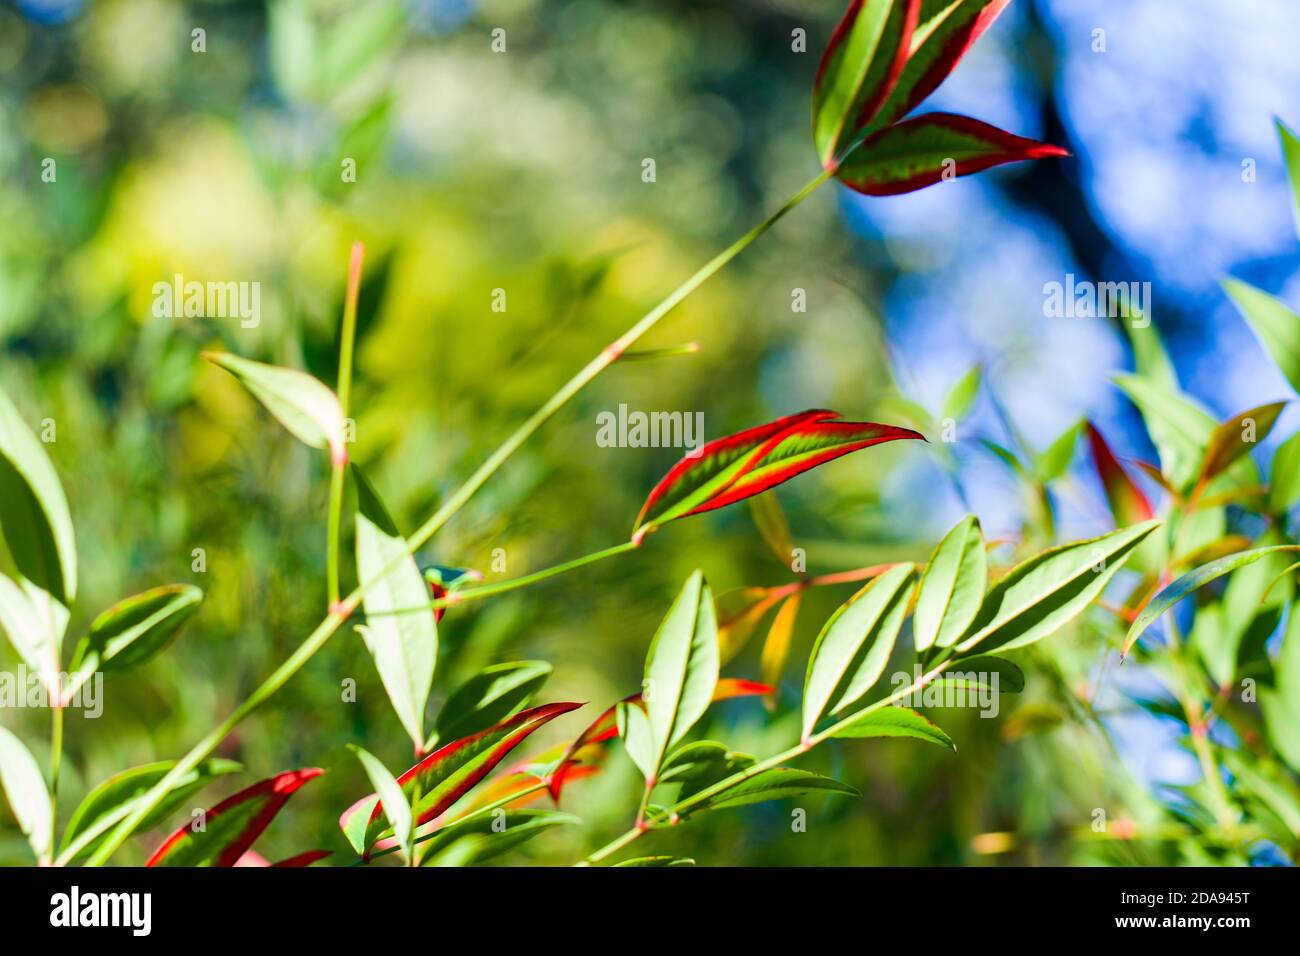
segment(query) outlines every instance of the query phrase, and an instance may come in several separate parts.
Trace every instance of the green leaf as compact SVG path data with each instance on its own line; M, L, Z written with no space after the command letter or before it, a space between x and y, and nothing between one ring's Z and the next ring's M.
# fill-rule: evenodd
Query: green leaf
M477 837L465 862L480 863L503 854L552 828L580 824L580 818L572 814L545 809L508 809L498 808L490 813L450 822L437 830L425 843L425 860L448 849L454 843L470 836Z
M987 566L984 542L978 518L969 515L948 532L933 552L921 578L914 618L915 647L918 652L924 652L933 646L949 647L961 637L974 619L982 602L987 582Z
M623 741L629 756L648 782L656 778L658 761L651 729L643 705L636 701L621 701L615 705L616 726L619 736Z
M1221 284L1272 359L1295 391L1300 392L1300 317L1279 300L1261 290L1237 280L1227 279Z
M1081 421L1073 424L1065 430L1037 457L1035 469L1040 481L1046 483L1056 480L1066 473L1073 458L1074 450L1079 434L1085 424Z
M699 741L686 744L667 757L658 776L658 783L677 783L681 785L677 800L683 799L752 766L756 762L753 756L732 751L724 745L715 741Z
M20 656L33 673L40 674L48 691L53 691L59 671L59 650L68 616L67 610L50 595L25 579L18 583L0 573L0 630L4 630Z
M783 567L789 567L792 561L794 546L788 521L773 491L751 497L748 500L754 522L769 549Z
M948 669L938 676L935 683L944 683L956 687L993 689L991 677L997 675L997 690L1001 692L1018 693L1022 691L1025 683L1023 671L1011 661L993 655L978 655L955 659Z
M483 668L455 691L441 708L435 723L435 733L424 749L431 749L437 740L463 737L492 726L526 706L552 673L551 665L542 661L519 661L493 665Z
M983 373L982 366L978 364L973 366L960 378L953 385L943 401L941 417L959 420L967 416L973 407L982 383Z
M64 493L48 456L4 391L0 388L0 528L19 574L66 606L70 606L75 596L77 584L77 563L73 525Z
M349 748L357 756L378 796L381 805L400 847L403 858L409 858L414 832L414 821L411 808L402 789L383 763L360 746L349 744Z
M869 692L884 672L906 613L914 568L911 564L899 564L871 581L837 610L827 622L815 642L808 665L804 691L802 739L807 740L821 717L844 710Z
M699 570L690 576L659 627L648 651L644 673L643 694L653 746L653 761L657 769L665 753L682 739L705 712L711 702L719 674L718 637L712 592Z
M358 577L366 589L362 602L368 623L359 629L373 658L386 691L401 722L418 750L424 746L423 722L436 665L438 644L437 628L432 610L413 610L429 604L428 591L416 563L386 509L360 470L353 466L358 498L356 541ZM379 575L392 565L393 569L380 580ZM407 611L400 614L388 613L397 610Z
M703 811L731 808L806 794L811 792L820 791L860 796L860 792L854 788L833 779L810 772L792 768L775 768L760 772L705 800L691 809L691 813Z
M339 464L347 462L344 415L338 399L333 391L317 379L304 372L240 358L231 354L204 352L204 358L234 375L292 435L311 447L329 449L334 463Z
M1253 549L1232 554L1203 565L1181 576L1163 589L1150 601L1133 622L1125 638L1122 655L1126 656L1145 630L1161 615L1190 594L1207 584L1223 576L1273 554L1300 551L1300 545L1281 545Z
M1290 510L1300 499L1300 431L1283 442L1276 450L1272 461L1269 485L1268 504L1269 511L1275 514L1281 514Z
M1287 625L1281 647L1275 665L1275 688L1260 690L1260 705L1269 739L1279 755L1293 771L1300 773L1300 599L1290 606Z
M1200 482L1208 482L1224 471L1239 458L1248 453L1255 444L1264 440L1270 433L1287 402L1283 401L1268 404L1244 411L1217 426L1211 434L1201 471Z
M829 167L841 150L850 145L868 124L890 93L907 58L920 7L920 0L873 0L852 3L836 28L820 61L813 88L813 136L822 165Z
M866 714L848 726L836 731L832 736L838 738L909 737L924 740L955 751L955 745L949 736L937 725L916 711L901 706L887 706Z
M109 830L132 812L141 798L175 766L176 761L160 761L125 770L106 779L92 790L77 807L64 832L60 847L60 860L68 864L91 852L102 843ZM151 812L143 818L137 829L147 831L160 825L174 812L189 802L190 798L216 777L236 772L242 768L237 762L212 757L185 774Z
M7 729L0 727L0 783L15 818L39 861L48 862L51 856L53 833L53 807L44 779L35 760L20 740Z
M177 584L158 587L126 599L104 611L94 619L87 634L80 643L72 664L73 672L89 674L99 670L124 669L141 663L160 652L170 643L186 620L196 612L203 599L203 590L191 585Z
M1158 451L1163 472L1180 492L1188 488L1196 477L1207 446L1217 424L1211 415L1180 393L1174 393L1136 376L1116 376L1115 382L1138 407L1151 438Z
M1142 540L1160 525L1160 521L1149 521L1094 538L1050 549L1017 565L991 589L971 629L972 633L957 646L962 655L979 645L986 650L1022 647L1047 637L1078 615L1098 596Z
M696 861L692 858L677 857L662 855L664 856L652 856L633 858L613 864L614 867L673 867L696 866Z
M1275 120L1281 143L1285 162L1288 170L1295 213L1297 231L1300 235L1300 139L1280 120Z

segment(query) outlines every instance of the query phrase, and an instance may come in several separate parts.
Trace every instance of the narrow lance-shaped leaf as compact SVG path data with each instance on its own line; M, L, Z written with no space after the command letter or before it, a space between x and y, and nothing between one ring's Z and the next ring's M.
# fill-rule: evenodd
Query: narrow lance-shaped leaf
M426 749L439 739L455 739L490 727L526 706L552 673L551 665L543 661L518 661L492 665L484 668L453 692L442 707L435 722L435 733Z
M696 861L692 858L676 857L664 855L632 858L613 864L613 867L633 868L648 867L692 867L696 865Z
M1069 152L1056 146L1012 134L986 123L969 117L946 113L931 113L886 128L872 135L848 156L837 172L838 178L855 191L868 195L885 196L911 192L942 181L973 174L997 166L1015 162L1067 156Z
M876 683L884 672L906 613L914 568L909 564L900 564L871 581L833 614L816 640L809 661L804 691L802 738L807 742L819 720L826 715L840 712L864 696Z
M999 692L1018 693L1024 689L1025 682L1024 675L1020 668L1011 661L992 655L977 655L955 659L951 666L935 678L935 683L942 683L957 688L973 689L984 688L995 689Z
M345 420L339 400L333 391L317 379L304 372L240 358L231 354L206 352L204 358L234 375L292 435L311 447L329 449L335 466L345 464L347 460Z
M508 809L491 815L482 815L460 821L454 821L438 828L430 839L424 842L425 861L431 861L454 843L470 837L477 838L466 862L477 864L501 855L548 830L561 826L574 826L582 821L573 814L544 809Z
M1278 118L1276 124L1283 151L1283 157L1288 171L1293 201L1297 233L1300 234L1300 139Z
M860 792L854 788L833 779L810 772L792 768L773 768L754 775L703 801L698 805L689 809L689 813L738 807L756 803L796 796L819 791L859 796Z
M949 647L964 633L974 618L982 602L987 581L987 563L983 536L978 519L971 514L953 527L935 549L921 578L914 618L914 638L917 653L928 651L932 646Z
M837 738L908 737L923 740L956 751L955 745L949 736L936 724L916 711L901 706L886 706L866 714L846 727L836 731L833 736Z
M713 696L719 673L718 637L712 593L701 572L696 571L688 579L656 632L647 655L642 693L653 743L653 762L656 767L668 750L680 741L705 712Z
M959 653L965 653L976 647L986 650L1001 649L1006 650L1031 644L1048 636L1077 616L1099 595L1140 543L1159 526L1160 522L1150 521L1113 532L1094 539L1075 542L1048 550L1017 565L990 590L968 636L957 645Z
M769 709L775 702L775 688L780 682L788 658L790 646L802 597L802 592L796 592L787 598L776 613L764 643L760 660L760 670L762 681L772 687L772 692L768 696Z
M60 667L59 663L61 638L67 619L67 611L50 595L25 579L19 584L0 572L0 630L6 633L17 652L33 673L39 675L47 693L53 698L57 692Z
M681 460L653 489L642 509L633 532L634 542L671 520L720 508L760 493L819 465L872 445L902 439L924 439L918 432L890 425L836 421L837 412L814 409L707 443Z
M203 590L191 585L179 584L158 587L126 599L107 609L94 619L86 636L79 645L72 666L72 671L89 674L99 670L114 670L127 668L139 664L160 652L173 640L181 627L197 610L203 599Z
M293 794L308 782L325 772L318 767L284 772L237 793L208 810L202 817L192 820L167 838L148 860L145 866L205 866L232 867L266 828Z
M436 666L438 642L437 629L432 611L419 610L427 605L426 588L418 567L389 514L360 470L354 467L358 500L356 539L358 576L365 590L362 603L368 623L359 629L398 717L418 751L424 747L424 716Z
M349 745L349 749L357 756L378 796L380 804L397 840L404 858L410 855L414 832L413 814L405 793L381 761L363 748L356 745Z
M1210 437L1199 481L1205 484L1224 471L1239 458L1246 454L1259 442L1265 440L1288 402L1282 401L1267 404L1241 412L1216 427Z
M1138 407L1149 434L1159 453L1161 468L1173 486L1180 491L1186 490L1195 479L1209 441L1217 423L1211 415L1181 392L1173 392L1137 376L1121 375L1113 379Z
M1300 316L1279 300L1259 289L1237 280L1229 279L1222 282L1223 287L1263 346L1294 390L1300 393Z
M37 763L23 743L7 729L0 727L0 784L12 812L38 860L47 863L51 854L53 835L53 809L49 792Z
M1270 511L1275 514L1284 513L1300 501L1300 432L1296 432L1279 446L1275 452L1271 465L1269 482L1268 505Z
M1300 545L1279 545L1239 552L1198 567L1179 577L1154 596L1133 622L1126 636L1122 650L1122 656L1126 656L1151 623L1188 595L1209 583L1272 554L1300 551Z
M831 168L841 151L852 144L889 96L907 60L921 7L921 0L853 0L833 33L820 61L813 88L813 136L823 166Z
M397 780L409 800L418 788L420 796L413 808L417 828L438 817L486 777L512 749L551 720L580 707L579 703L566 702L543 705L520 712L491 728L444 745L402 774ZM358 853L366 853L384 831L378 796L373 794L360 800L342 814L339 823L350 843Z
M960 420L970 413L978 396L983 378L982 365L973 366L953 384L944 399L941 411L942 417Z
M1154 512L1146 496L1119 462L1100 433L1092 423L1088 421L1086 429L1094 464L1117 528L1152 520Z
M783 567L790 567L794 546L788 521L773 491L750 497L749 503L755 524L772 554Z
M914 33L908 59L891 93L871 124L874 128L892 124L913 110L950 75L967 51L989 27L1011 0L923 0L920 20Z

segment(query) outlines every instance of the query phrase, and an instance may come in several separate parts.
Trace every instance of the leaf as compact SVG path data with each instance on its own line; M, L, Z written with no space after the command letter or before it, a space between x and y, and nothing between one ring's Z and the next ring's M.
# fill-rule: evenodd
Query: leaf
M551 720L580 707L579 703L566 702L541 705L521 712L488 729L444 745L399 776L396 780L408 798L418 790L420 795L413 807L416 827L438 817L485 778L510 751ZM366 853L384 831L378 797L373 794L360 800L342 814L338 823L358 853Z
M1186 490L1195 479L1207 445L1217 423L1202 409L1180 393L1174 393L1136 376L1117 376L1114 380L1139 409L1151 438L1158 451L1163 472L1177 490Z
M932 93L955 68L966 52L991 25L1011 0L924 0L920 20L915 31L908 60L891 94L871 125L878 127L893 123L910 112Z
M675 867L696 866L696 861L691 858L677 857L663 855L633 858L613 864L613 867Z
M767 492L748 499L754 522L768 548L781 565L788 568L792 561L794 546L788 522L774 492Z
M760 660L760 671L763 682L771 686L772 690L768 699L774 698L775 692L785 668L799 608L802 598L802 592L795 592L788 597L778 610L774 618L764 643Z
M54 822L51 798L38 765L28 750L18 738L5 728L0 727L0 783L12 812L38 860L46 863L51 856Z
M837 738L912 737L939 745L955 752L956 748L950 737L937 725L916 711L900 706L887 706L865 714L853 723L831 735Z
M860 797L860 792L854 788L828 777L793 768L773 768L759 773L703 801L691 809L691 813L709 810L727 809L757 803L797 796L816 791L823 791Z
M497 723L526 706L552 673L551 665L542 661L519 661L493 665L483 668L455 691L441 708L435 723L435 734L428 746L438 739L452 739L480 731Z
M768 611L781 600L781 593L776 588L756 587L744 587L730 590L718 595L715 602L720 662L725 664L735 657L745 646Z
M270 865L274 868L303 868L308 867L315 863L332 855L331 851L320 849L303 852Z
M1289 609L1287 625L1275 665L1276 680L1274 689L1260 689L1260 705L1269 739L1279 755L1293 771L1300 773L1300 601L1294 601Z
M992 689L992 676L997 675L997 690L1001 692L1020 693L1025 685L1024 674L1016 664L1003 658L990 655L978 655L954 660L949 669L941 673L935 681L958 687L978 688L983 686Z
M1147 497L1118 461L1101 434L1091 422L1086 422L1086 431L1095 467L1117 529L1150 520L1154 517L1154 512Z
M1268 499L1268 510L1275 514L1281 514L1290 510L1300 499L1300 432L1297 432L1281 444L1275 452L1271 465Z
M853 0L831 37L820 61L813 87L813 136L823 167L831 169L840 151L852 144L886 100L905 65L921 7L921 0Z
M1053 145L1018 136L969 117L946 113L930 113L884 129L870 136L861 147L850 154L835 174L846 186L865 195L886 196L908 193L942 181L977 173L986 169L1014 162L1068 156L1068 151Z
M409 858L414 835L414 827L412 810L402 789L380 760L358 745L349 744L349 748L357 756L378 796L380 804L399 845L404 859Z
M1294 207L1297 231L1300 235L1300 139L1279 119L1275 119L1276 124L1289 176Z
M304 372L240 358L229 353L203 352L204 358L234 375L290 433L308 446L329 449L332 461L337 467L347 462L344 415L338 398L330 388L312 376Z
M65 606L71 606L77 587L77 559L72 521L66 499L56 473L40 442L30 430L4 391L0 388L0 527L18 573Z
M196 612L204 597L200 588L185 583L158 587L123 600L98 615L78 647L72 666L74 672L92 673L96 671L124 669L141 663L160 652L170 643L186 620Z
M65 829L60 846L60 858L69 863L94 850L112 828L134 810L140 798L172 770L176 761L160 761L125 770L108 778L95 787L79 804ZM155 808L144 817L136 829L146 831L159 826L175 811L186 804L192 796L217 777L237 772L242 767L236 762L219 758L209 758L187 773L164 796Z
M987 565L984 541L978 518L969 515L948 532L933 552L921 578L913 624L915 647L918 653L926 651L933 646L949 647L961 637L974 619L982 603L987 582Z
M1267 352L1294 390L1300 393L1300 317L1278 299L1252 286L1234 279L1227 279L1220 284L1243 316Z
M657 772L658 757L652 729L643 706L639 700L632 702L619 702L615 707L618 736L622 739L629 757L641 772L647 783L654 781Z
M699 570L688 579L655 634L647 655L642 696L645 703L653 747L653 767L649 779L667 751L678 743L706 711L712 699L719 674L718 636L712 593Z
M361 471L353 466L357 489L356 545L358 576L365 590L363 601L367 624L359 627L393 707L418 751L424 749L424 716L436 666L438 645L437 627L431 610L411 610L428 604L425 585L415 560L388 513ZM378 576L392 565L393 569L380 580ZM388 613L397 610L409 611L401 614Z
M1185 573L1154 596L1133 622L1125 638L1121 654L1122 658L1126 656L1145 630L1161 615L1190 594L1207 584L1223 576L1273 554L1300 551L1300 545L1281 545L1253 549L1236 553L1216 560Z
M68 612L53 597L27 580L17 583L0 572L0 628L6 632L19 655L32 671L39 675L52 699L56 696L59 683L59 650Z
M652 490L636 521L632 539L637 542L662 525L676 519L717 509L760 493L817 466L866 447L900 439L924 439L918 432L889 425L836 421L837 412L813 409L707 443L682 459Z
M681 785L677 799L682 800L737 773L749 769L755 762L755 758L749 755L734 752L722 744L715 741L700 741L684 745L666 759L659 777L658 783L676 783Z
M144 866L203 866L232 867L262 833L292 795L304 785L324 772L320 767L283 772L241 791L212 807L202 817L192 820L168 837L146 862Z
M1047 637L1074 618L1103 591L1106 585L1141 541L1159 526L1160 522L1150 521L1115 531L1097 538L1071 543L1048 550L1017 565L991 589L971 629L973 633L956 645L962 655L978 645L986 650L1022 647Z
M1065 474L1073 457L1075 445L1084 422L1076 422L1064 431L1037 457L1035 469L1040 480L1044 483L1053 481Z
M1202 484L1207 483L1225 470L1235 461L1247 453L1255 443L1263 441L1272 430L1279 415L1288 402L1283 401L1264 405L1244 411L1216 426L1209 440L1199 480Z
M575 825L581 822L580 818L572 814L544 809L499 809L491 813L451 822L435 831L425 843L426 861L445 851L454 843L470 836L479 837L465 862L481 863L506 852L554 827Z
M978 364L973 366L960 378L956 381L947 394L943 402L941 417L959 420L966 417L973 407L982 383L983 373L982 366Z
M910 564L899 564L870 582L836 611L824 626L815 643L809 661L804 691L802 740L807 741L817 723L823 716L840 712L858 700L872 688L884 672L906 613L914 567Z

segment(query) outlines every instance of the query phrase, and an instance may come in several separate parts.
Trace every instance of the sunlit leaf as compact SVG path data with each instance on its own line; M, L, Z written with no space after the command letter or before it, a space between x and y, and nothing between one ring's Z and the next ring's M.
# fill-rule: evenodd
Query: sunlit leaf
M789 567L792 560L794 547L789 524L774 492L769 492L754 496L748 499L754 522L769 549L780 564L785 567Z
M45 591L26 579L16 582L0 572L0 629L6 633L18 654L34 674L38 675L51 697L55 696L60 670L59 660L61 640L69 617L66 608Z
M764 491L817 466L866 447L901 439L924 439L918 432L890 425L836 421L837 412L813 409L710 442L685 457L653 488L636 521L632 540L637 540L671 520L720 508Z
M759 773L707 799L690 809L690 813L712 810L731 808L807 794L819 791L859 796L860 792L854 788L828 777L795 768L773 768Z
M581 822L580 818L572 814L544 809L499 809L489 814L482 814L469 819L453 821L438 829L424 844L426 859L430 860L458 841L470 836L478 837L462 865L482 862L505 853L554 827L575 825Z
M440 711L435 723L435 734L429 746L436 740L463 737L494 725L524 707L540 689L552 672L551 664L541 661L519 661L493 665L483 668L450 695Z
M1129 396L1141 413L1148 432L1159 453L1161 468L1173 486L1180 491L1187 489L1195 479L1216 423L1213 417L1181 393L1174 393L1136 376L1122 375L1115 378L1116 384Z
M997 166L1015 162L1067 156L1068 152L1060 147L1015 135L973 118L949 113L930 113L883 129L873 134L846 158L835 175L847 186L865 195L884 196L908 193L942 181L973 174Z
M1085 427L1095 467L1117 528L1120 528L1150 520L1154 517L1154 512L1145 494L1119 462L1101 434L1092 423L1088 422Z
M779 684L785 669L798 612L802 597L802 592L795 592L788 597L778 610L774 618L764 643L760 660L760 671L763 682L771 686L773 690L769 697L769 701L774 701L775 689Z
M0 726L0 784L12 813L38 860L48 861L51 854L54 822L51 798L38 765L24 744L6 728Z
M911 564L900 564L874 579L838 609L827 622L816 640L809 661L804 691L802 739L807 740L821 717L845 710L869 691L884 672L906 613L914 568Z
M203 599L203 590L191 585L178 584L158 587L126 599L107 609L94 619L86 636L79 645L71 667L74 672L124 669L141 663L165 649L174 638L183 624L196 612Z
M329 448L333 462L341 464L347 461L345 422L341 406L335 393L320 381L307 373L240 358L229 353L204 352L204 358L234 375L292 435L312 448Z
M1035 470L1040 480L1044 483L1054 481L1066 473L1073 458L1076 443L1083 426L1083 422L1076 422L1062 432L1036 459Z
M781 599L781 592L775 588L753 587L731 589L718 595L715 601L720 662L725 664L735 657L746 645L765 616Z
M1278 299L1246 283L1231 278L1221 282L1225 291L1241 313L1267 352L1294 390L1300 393L1300 316Z
M659 856L650 856L633 858L613 864L614 867L690 867L696 865L696 861L691 858L677 857L663 855Z
M1210 437L1199 481L1206 483L1224 471L1236 460L1250 451L1255 444L1262 441L1268 436L1287 401L1267 404L1239 413L1216 427ZM1300 323L1300 316L1295 320Z
M866 714L846 727L836 731L833 736L839 738L908 737L924 740L955 751L955 745L949 736L937 725L916 711L901 706L886 706Z
M232 867L262 833L295 791L324 772L317 767L281 773L233 795L186 824L166 839L148 860L145 866L203 866Z
M914 635L916 651L923 652L934 646L949 647L965 633L980 608L987 582L987 565L984 541L978 518L969 515L946 534L931 556L920 582L914 618Z
M647 782L653 781L657 775L659 754L649 720L643 705L638 699L633 702L619 702L615 707L618 735L623 741L629 757L640 771Z
M1300 432L1297 432L1279 445L1274 454L1271 466L1268 499L1269 510L1275 514L1287 512L1300 501Z
M1276 124L1290 181L1297 231L1300 235L1300 139L1278 118Z
M973 407L983 380L983 367L977 364L970 369L954 383L944 398L941 413L941 417L959 420L967 416Z
M936 683L942 683L957 688L983 688L994 689L994 676L997 684L996 690L1000 692L1018 693L1023 690L1025 683L1024 674L1017 665L1006 659L990 655L978 655L954 660L950 667L936 678Z

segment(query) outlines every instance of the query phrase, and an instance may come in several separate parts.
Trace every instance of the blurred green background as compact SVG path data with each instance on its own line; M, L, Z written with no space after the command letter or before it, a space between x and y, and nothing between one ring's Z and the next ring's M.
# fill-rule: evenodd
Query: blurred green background
M195 582L208 594L203 609L165 656L107 683L103 718L71 717L60 803L64 816L90 785L125 767L182 754L301 642L323 614L327 460L292 441L229 377L198 359L209 348L306 369L333 384L348 245L367 243L355 394L354 452L408 533L553 389L698 266L817 173L807 114L816 60L844 5L838 0L717 3L515 0L229 3L110 0L99 3L28 3L0 8L0 344L0 380L33 426L52 418L58 439L47 446L71 501L84 580L65 649L104 606L157 583ZM908 423L899 391L931 404L962 371L991 354L1024 355L1035 335L988 326L982 351L934 338L951 361L928 385L898 387L881 316L889 289L955 255L924 237L862 227L862 205L827 186L698 293L641 344L700 343L698 354L615 366L533 439L419 556L508 578L623 541L642 500L679 451L596 446L596 414L619 408L703 413L710 438L810 406L837 408L848 418ZM957 755L902 740L828 746L805 763L861 788L862 800L807 797L808 832L792 833L788 803L761 805L643 841L647 852L680 852L711 864L926 864L1161 860L1158 849L1097 850L1062 838L1100 806L1140 816L1150 805L1087 723L1070 721L1070 696L1098 659L1094 647L1065 637L1045 660L1018 713L945 716ZM716 590L786 581L742 507L672 525L634 553L481 605L452 610L443 621L435 703L482 664L535 657L556 666L541 699L592 702L539 734L519 755L572 735L612 701L636 689L652 631L687 573L700 566ZM368 786L346 744L359 742L397 769L410 751L359 637L346 628L291 684L219 749L245 765L242 784L294 766L326 766L331 772L298 794L256 847L271 860L320 845L348 854L335 820ZM935 448L885 446L806 475L778 492L813 573L923 556L960 511ZM966 83L1014 86L1032 135L1064 133L1053 103L1051 4L1039 4L999 26ZM804 603L778 712L746 699L716 707L702 733L761 756L790 745L805 655L819 626L853 586L822 589ZM584 826L546 834L508 859L567 863L626 828L639 793L630 762L616 752L601 775L569 789ZM154 316L152 286L179 273L188 280L260 282L261 323ZM1044 231L1064 175L1012 170L995 178L999 220ZM44 759L47 715L8 711L3 718ZM1118 361L1112 333L1102 327L1084 364ZM19 834L0 829L0 862L28 860ZM757 641L726 672L757 677ZM119 859L140 862L159 836L138 837ZM1004 516L1021 507L1006 484L994 491ZM358 702L340 700L345 679L357 680ZM991 244L987 218L967 239ZM496 548L505 549L505 574L490 571ZM807 311L791 309L794 289L806 291Z

